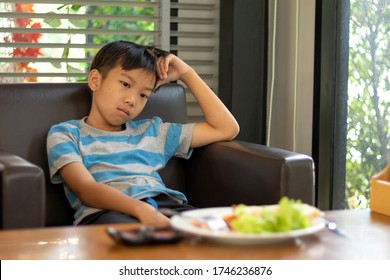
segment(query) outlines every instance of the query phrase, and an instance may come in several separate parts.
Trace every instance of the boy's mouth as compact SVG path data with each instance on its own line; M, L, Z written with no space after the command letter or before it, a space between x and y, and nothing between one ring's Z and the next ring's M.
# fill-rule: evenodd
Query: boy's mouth
M128 116L130 116L130 114L129 110L128 110L124 108L117 108L117 110L118 110L124 114Z

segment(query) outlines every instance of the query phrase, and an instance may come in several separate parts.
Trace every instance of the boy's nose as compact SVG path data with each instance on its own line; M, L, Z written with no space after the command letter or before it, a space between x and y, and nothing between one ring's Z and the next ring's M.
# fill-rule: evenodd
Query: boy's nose
M127 95L125 99L125 103L130 105L130 107L134 107L136 103L136 100L133 94L128 94L130 95Z

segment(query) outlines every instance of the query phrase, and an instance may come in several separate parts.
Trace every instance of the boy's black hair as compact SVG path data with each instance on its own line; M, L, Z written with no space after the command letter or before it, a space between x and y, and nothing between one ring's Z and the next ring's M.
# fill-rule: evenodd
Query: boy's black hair
M127 71L142 68L156 76L156 84L157 82L157 69L156 62L159 56L167 56L169 53L160 49L148 46L144 46L128 41L114 41L103 46L97 53L92 62L90 70L97 69L104 78L112 68L120 65L123 70Z

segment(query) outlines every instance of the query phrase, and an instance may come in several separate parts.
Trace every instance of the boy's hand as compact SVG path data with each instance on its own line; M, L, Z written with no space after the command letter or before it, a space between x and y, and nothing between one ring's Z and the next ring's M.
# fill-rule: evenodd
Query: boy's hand
M147 226L160 227L164 227L169 226L170 221L171 220L159 212L155 210L152 206L145 202L141 209L139 209L137 217L142 224Z
M163 84L168 83L172 81L181 80L190 69L192 69L191 67L182 60L176 56L172 54L167 55L169 56L164 57L160 57L157 62L157 72L159 79L158 84L157 82L157 87L161 86Z

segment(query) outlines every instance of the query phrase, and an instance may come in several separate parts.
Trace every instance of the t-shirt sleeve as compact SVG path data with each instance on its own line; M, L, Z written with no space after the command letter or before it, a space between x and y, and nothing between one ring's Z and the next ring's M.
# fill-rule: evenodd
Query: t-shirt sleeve
M182 125L181 134L179 140L179 144L177 149L173 156L175 156L187 159L191 156L193 149L190 148L191 143L194 129L195 123L189 123L191 124L186 124Z
M47 151L49 167L50 174L50 178L51 182L55 184L62 183L63 181L58 172L61 168L70 163L75 162L82 162L82 157L81 157L78 145L79 131L78 127L70 124L71 123L63 123L53 126L50 130L47 139Z
M164 154L169 158L173 156L179 157L187 159L191 156L192 150L190 147L192 139L195 123L184 124L172 123L160 123L160 135L164 140Z

